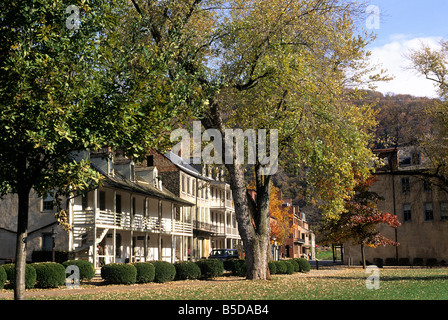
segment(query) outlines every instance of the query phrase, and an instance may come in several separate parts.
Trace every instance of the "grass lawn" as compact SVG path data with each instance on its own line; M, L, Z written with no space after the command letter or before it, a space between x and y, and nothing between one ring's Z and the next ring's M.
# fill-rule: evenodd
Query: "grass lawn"
M292 300L418 300L448 300L448 269L380 269L379 289L367 289L366 280L369 275L363 269L355 268L347 268L336 270L312 270L308 274L274 275L272 281L251 281L233 277L225 277L212 281L175 281L163 284L154 283L143 285L117 286L102 286L78 295L75 290L64 289L60 290L71 294L52 295L36 297L32 295L34 289L27 292L28 299L35 299L118 300L159 299L168 300L172 299L179 300L220 300ZM1 294L12 290L0 290L0 300ZM91 289L92 285L86 287Z

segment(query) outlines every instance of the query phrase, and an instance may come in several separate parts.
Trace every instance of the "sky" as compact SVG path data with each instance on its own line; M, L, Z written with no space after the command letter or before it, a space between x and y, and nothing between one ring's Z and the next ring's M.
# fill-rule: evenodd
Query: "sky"
M378 84L377 91L384 93L409 94L415 96L438 97L433 83L409 69L409 61L405 55L412 49L418 49L422 42L436 49L441 39L448 39L448 0L369 0L368 3L376 8L378 15L371 11L370 18L366 20L366 28L375 33L378 38L367 47L372 53L371 61L375 64L380 64L382 68L387 69L389 75L395 76L394 80L384 83Z

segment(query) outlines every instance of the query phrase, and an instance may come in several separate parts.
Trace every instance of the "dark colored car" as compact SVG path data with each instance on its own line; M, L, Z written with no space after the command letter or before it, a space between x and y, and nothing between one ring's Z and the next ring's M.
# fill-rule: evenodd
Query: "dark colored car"
M229 259L237 259L239 258L238 251L235 249L213 249L209 256L209 259L217 259L223 261L225 261Z

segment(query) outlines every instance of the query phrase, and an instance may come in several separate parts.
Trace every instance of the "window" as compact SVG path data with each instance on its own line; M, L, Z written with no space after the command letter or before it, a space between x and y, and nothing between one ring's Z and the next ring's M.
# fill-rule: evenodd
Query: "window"
M434 217L433 210L433 203L429 202L427 203L425 203L424 206L425 221L433 221Z
M153 155L149 155L146 157L147 167L151 167L154 166L154 162Z
M53 242L54 242L52 233L43 233L42 236L42 250L45 251L51 251L53 248Z
M53 202L54 198L52 194L48 193L46 197L42 199L42 211L52 211L53 209Z
M186 192L185 179L185 178L182 174L181 179L181 191L185 193Z
M106 195L105 191L100 191L99 194L99 209L102 210L106 210Z
M135 182L135 164L131 164L130 167L130 180L133 182Z
M187 177L186 179L187 187L187 193L190 194L190 178Z
M116 197L116 213L122 213L121 199L121 195L117 194Z
M409 193L410 191L410 178L408 177L404 177L406 178L401 178L401 183L402 193Z
M411 208L411 204L404 204L403 207L403 220L404 222L409 221L411 221L411 212L412 214Z
M441 202L440 205L440 220L443 221L444 221L448 220L448 202Z

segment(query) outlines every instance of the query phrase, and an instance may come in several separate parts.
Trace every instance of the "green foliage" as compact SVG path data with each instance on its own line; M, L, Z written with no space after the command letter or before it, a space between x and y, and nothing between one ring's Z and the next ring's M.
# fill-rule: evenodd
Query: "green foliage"
M191 261L181 261L183 262L178 262L174 264L175 270L176 268L176 273L175 280L179 280L198 279L201 275L201 271L198 265L195 263Z
M285 262L283 261L275 261L276 269L276 274L286 274L288 270L288 268Z
M246 276L246 260L244 259L229 259L225 261L224 262L224 266L225 270L229 270L231 271L233 276L237 276L242 277Z
M203 259L196 262L196 263L199 267L201 271L201 276L206 279L211 278L218 277L222 275L224 271L224 266L222 261L217 259Z
M35 268L31 265L26 263L25 268L25 288L27 289L31 289L35 287L36 281L36 277L37 277ZM5 269L7 276L8 281L9 279L10 284L14 285L15 281L15 264L5 264L1 266Z
M41 288L56 288L59 286L64 285L66 276L64 266L58 263L48 262L43 262L39 263L34 263L30 265L36 270L36 281L37 279L36 287Z
M305 273L310 271L311 270L311 266L308 260L304 258L298 258L294 260L298 263L299 267L299 272L303 272Z
M288 261L293 265L294 271L294 272L298 272L300 271L300 267L298 263L295 259L292 259Z
M285 263L286 267L286 274L293 274L294 272L294 266L291 262L290 260L284 260L283 262Z
M137 268L131 264L112 263L104 265L101 269L101 277L109 283L114 284L132 284L136 282L137 274Z
M155 269L155 277L154 281L160 283L168 282L174 280L174 279L176 275L176 269L173 264L170 263L165 261L155 261L151 263L154 265Z
M0 267L0 289L3 289L5 284L7 280L7 275L5 270L1 265Z
M269 261L268 263L268 267L271 275L276 274L277 272L276 261Z
M70 265L74 265L78 267L79 268L80 276L80 280L88 280L92 279L95 275L95 270L92 263L88 261L84 260L69 260L62 263L62 265L66 268Z
M138 263L133 264L137 270L136 282L139 283L144 283L153 282L155 278L155 268L153 264L149 262L142 262Z

